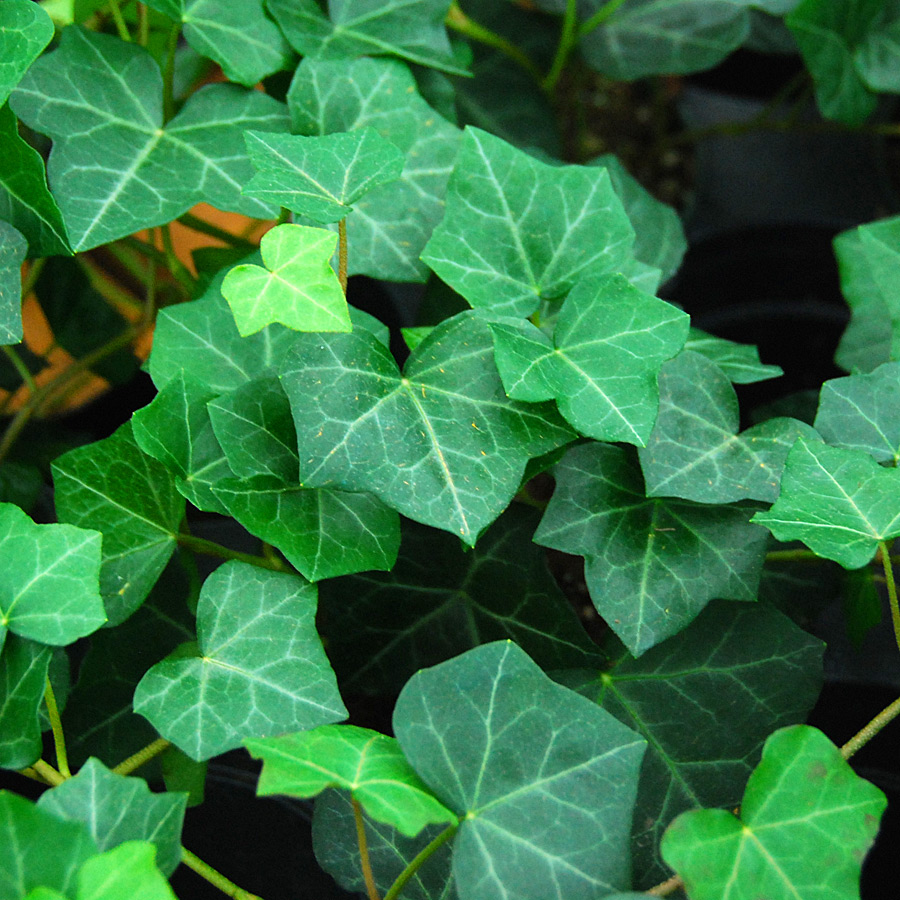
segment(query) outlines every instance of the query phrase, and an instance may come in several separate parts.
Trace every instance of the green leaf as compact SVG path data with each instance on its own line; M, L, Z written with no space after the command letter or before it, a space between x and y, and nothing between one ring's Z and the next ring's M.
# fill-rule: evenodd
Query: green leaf
M310 135L350 132L371 126L403 154L406 162L399 180L374 189L358 202L347 220L349 273L396 281L426 281L428 270L418 257L444 211L444 192L458 149L461 132L432 109L419 95L414 78L406 66L397 61L365 58L354 60L304 60L297 70L288 95L294 132Z
M42 746L39 713L46 685L51 652L47 646L8 633L0 657L0 768L17 770L30 765L42 756Z
M143 841L130 841L85 861L78 874L78 891L75 900L177 900L166 879L155 863L155 849L153 844Z
M10 93L33 62L54 36L53 22L42 8L29 0L5 0L0 7L0 107L5 103Z
M156 848L157 866L167 876L171 875L181 861L181 834L186 804L186 794L152 794L143 778L126 777L112 773L99 760L92 758L73 777L40 796L38 806L63 820L77 821L85 824L101 853L129 841L150 841Z
M849 898L858 896L861 861L874 839L887 800L879 789L856 775L835 746L819 731L808 726L799 725L778 730L766 742L761 762L750 776L741 806L741 819L724 810L697 810L684 813L668 829L661 846L663 857L683 878L688 894L696 900L747 900L763 896L772 898L821 897Z
M106 617L98 588L100 565L100 535L95 531L63 524L36 525L18 506L0 503L0 539L4 552L4 562L0 575L0 650L8 631L44 644L63 646L91 633L103 625Z
M531 541L538 519L536 512L513 505L479 540L474 549L467 551L453 535L405 521L400 555L395 567L387 574L370 573L320 584L320 611L331 660L346 691L364 694L394 694L417 671L484 643L503 638L513 639L544 669L590 665L599 661L598 650L591 642L547 568L545 554Z
M0 105L0 143L4 147L0 158L0 217L12 225L28 239L30 256L46 256L71 253L61 212L47 186L47 177L42 157L19 136L17 120L8 105Z
M394 828L411 838L431 823L456 823L457 817L435 798L408 763L396 740L369 729L351 725L324 725L310 731L263 740L246 741L246 745L252 756L264 760L257 790L258 795L284 795L302 798L315 797L328 787L348 789L369 816Z
M108 438L73 450L58 458L53 465L56 509L60 520L83 527L95 528L103 534L100 586L110 625L119 624L135 611L144 600L174 551L177 535L184 512L184 501L176 490L173 476L158 462L142 452L135 441L131 424L127 422Z
M687 501L645 497L642 479L633 458L624 448L594 442L573 448L555 468L556 488L535 536L536 543L586 557L586 581L595 607L635 657L687 626L712 598L755 601L766 548L766 533L749 522L753 510L734 506L711 507Z
M527 316L536 310L541 301L563 298L577 280L618 270L630 255L635 235L606 170L579 166L553 166L541 162L488 133L468 127L447 190L446 211L420 258L473 306L486 308L496 313Z
M315 0L268 0L267 5L290 43L303 56L342 60L363 56L394 55L410 61L456 74L468 74L454 58L444 25L450 2L444 0L329 0L327 18Z
M233 312L240 334L245 337L255 333L268 325L278 322L298 331L321 332L348 331L352 329L344 293L330 263L338 238L331 231L292 224L285 224L273 228L263 236L260 246L265 268L250 264L239 265L229 272L222 283L221 289Z
M728 0L631 0L618 6L610 17L582 37L579 45L586 61L594 69L616 80L631 80L649 75L690 73L711 68L744 42L749 32L749 20L745 3ZM580 15L586 22L604 6L604 0L588 0Z
M860 568L872 560L880 542L900 535L900 470L882 468L866 452L833 447L798 439L787 456L780 496L770 510L755 514L753 521L768 527L779 541L801 540L818 555L835 561L849 569Z
M57 890L67 897L74 896L77 871L87 859L97 854L97 848L86 828L80 823L63 821L22 797L7 791L0 791L0 900L20 900L34 888L41 886Z
M856 48L854 58L856 68L866 85L873 91L890 93L900 91L900 78L898 78L897 66L900 59L900 10L895 3L885 3L880 5L871 21L864 39Z
M771 502L777 498L784 461L794 441L801 436L808 440L818 440L817 432L805 423L789 418L774 418L738 433L739 421L738 400L727 375L713 362L696 353L687 351L665 364L660 375L659 415L652 433L639 455L648 495L679 497L703 503L726 503L747 499Z
M87 250L141 229L169 222L202 200L220 208L267 218L272 209L239 193L252 173L241 136L245 129L287 130L283 105L260 92L244 90L233 85L210 85L193 94L175 118L163 125L162 76L153 57L141 47L72 26L63 31L59 49L39 59L31 68L10 100L16 112L30 127L54 139L48 167L50 180L75 250Z
M249 157L256 173L243 190L244 194L284 207L323 224L336 222L348 216L357 201L373 188L396 180L401 174L406 160L394 144L382 137L371 126L350 132L316 136L288 135L246 132L245 137Z
M861 450L871 455L876 461L896 465L900 460L900 363L890 362L882 365L869 374L862 374L826 381L821 388L819 407L815 422L816 429L827 443L847 449Z
M689 317L677 308L635 288L621 274L579 281L561 306L551 342L539 329L525 320L491 323L497 365L507 394L514 399L534 402L555 399L562 415L583 435L606 441L621 441L643 445L653 429L659 398L656 380L663 362L680 351L688 333Z
M0 220L0 345L14 345L22 341L21 292L21 267L27 253L27 242L20 232L7 222Z
M465 543L473 546L480 532L496 518L515 495L529 457L538 456L566 442L572 435L563 422L543 406L519 404L506 396L493 361L493 348L488 325L466 312L443 323L410 356L402 376L389 352L366 331L345 335L303 335L280 373L296 420L302 484L370 492L407 517L457 533Z
M784 373L781 367L762 363L756 346L738 343L705 333L699 329L691 328L684 349L701 354L716 364L726 375L733 384L749 384L778 377Z
M243 0L238 4L224 0L148 0L147 5L183 24L183 37L197 53L218 63L229 80L251 87L267 76L287 67L292 54L278 26L266 15L263 0Z
M413 676L399 696L393 716L394 731L408 761L439 798L463 819L453 843L453 874L462 898L501 896L512 898L560 896L573 900L602 896L603 892L626 887L630 879L629 832L644 742L609 714L578 695L552 682L516 645L509 641L487 644Z
M134 708L164 736L195 760L206 759L241 745L244 740L311 728L347 717L333 675L315 629L316 589L298 577L261 569L233 561L218 568L204 583L198 603L198 646L181 648L148 671L135 690Z
M688 809L714 805L736 806L753 765L758 761L763 741L776 728L804 721L821 691L823 644L800 629L778 611L763 605L745 606L714 600L684 632L648 651L637 660L626 653L607 671L554 673L560 682L593 699L648 741L635 810L632 846L638 886L646 888L665 880L670 873L659 857L658 846L663 831L676 815Z

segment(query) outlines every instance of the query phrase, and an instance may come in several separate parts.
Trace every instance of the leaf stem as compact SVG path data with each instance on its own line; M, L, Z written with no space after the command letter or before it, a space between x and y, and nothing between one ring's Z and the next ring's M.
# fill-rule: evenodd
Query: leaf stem
M31 373L13 346L4 345L0 348L10 361L28 388L32 394L37 388Z
M867 743L889 723L900 714L900 697L878 714L855 735L840 748L841 753L844 759L848 759Z
M46 258L42 257L33 261L29 267L25 278L22 283L21 294L23 301L33 290L35 285L46 262Z
M108 0L108 5L120 39L129 43L133 42L126 23L123 16L118 0Z
M150 32L149 25L149 17L146 3L140 2L137 5L138 27L138 42L142 47L146 48L149 42L149 36Z
M195 280L188 269L178 258L175 252L171 234L171 227L168 223L160 228L161 239L168 269L173 273L180 285L188 291L189 295L193 293L195 286Z
M181 851L181 861L189 868L225 894L235 900L262 900L258 896L242 889L197 856L182 846Z
M347 275L348 253L347 238L346 219L341 219L338 224L338 231L339 239L338 243L339 257L338 279L342 290L346 299L347 287Z
M549 93L555 88L564 69L570 55L577 42L577 0L567 0L559 42L550 68L542 83L543 89Z
M167 39L167 46L166 59L163 71L163 112L164 122L168 123L175 115L174 83L176 54L181 28L180 22L172 26Z
M441 832L415 856L397 878L382 900L395 900L411 877L416 873L421 866L433 853L454 836L459 826L458 822L451 824Z
M601 7L589 18L580 27L577 32L577 37L580 39L588 34L612 16L623 4L626 0L608 0L608 2Z
M163 738L158 738L140 750L130 756L114 767L111 771L116 774L125 776L129 775L149 761L172 746L171 742Z
M69 765L64 732L52 684L48 675L46 681L44 698L51 727L57 762L57 770L64 779L72 778L72 774Z
M811 550L804 548L789 549L772 551L766 553L765 558L765 562L800 560L806 561L813 560L820 560L821 558Z
M246 248L248 252L256 248L256 245L242 237L235 235L208 222L188 212L179 217L177 221L190 229L217 239L230 246L240 249Z
M375 882L370 860L362 810L360 805L356 799L351 797L351 802L353 810L362 870L369 900L381 900Z
M897 645L900 651L900 607L898 603L897 591L889 549L885 541L880 541L879 546L879 554L883 567L888 596L894 634Z
M66 779L63 775L42 759L38 759L31 768L47 785L56 786L63 783Z
M176 539L179 545L195 552L223 559L241 561L254 566L280 572L293 572L294 570L279 559L240 552L211 541L183 532L176 535Z
M646 891L647 895L662 897L667 896L685 885L683 881L678 875L674 875L662 883Z

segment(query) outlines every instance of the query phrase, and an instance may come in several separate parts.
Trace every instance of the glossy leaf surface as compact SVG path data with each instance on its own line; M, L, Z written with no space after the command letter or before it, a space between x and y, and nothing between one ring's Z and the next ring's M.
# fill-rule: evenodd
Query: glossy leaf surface
M761 363L758 349L752 345L738 343L709 334L692 327L685 345L685 349L702 355L716 364L728 377L733 384L749 384L777 377L784 373L779 366Z
M10 93L33 62L54 36L53 21L40 6L27 0L5 0L0 7L0 107L5 103Z
M21 267L27 251L27 242L20 232L6 222L0 219L0 345L10 345L19 343L22 339L21 294Z
M155 847L151 843L143 841L130 841L85 861L78 874L78 888L75 900L178 900L155 861Z
M47 646L7 633L0 658L0 768L17 770L30 765L40 758L42 753L41 729L39 715L45 691L51 652Z

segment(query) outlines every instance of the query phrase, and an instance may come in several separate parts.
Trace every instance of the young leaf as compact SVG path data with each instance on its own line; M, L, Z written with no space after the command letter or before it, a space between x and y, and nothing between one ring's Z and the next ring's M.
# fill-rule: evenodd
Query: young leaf
M163 125L162 77L157 63L143 47L70 26L63 31L59 49L39 59L24 77L10 101L16 113L30 126L54 140L48 168L51 182L75 250L87 250L144 228L165 224L202 200L224 209L265 217L273 211L265 205L239 194L252 173L241 136L246 129L287 130L284 106L261 92L243 90L233 85L210 85L193 94L175 118Z
M675 307L633 287L622 274L580 281L567 297L560 310L552 341L527 320L491 323L496 361L507 394L514 399L534 402L555 399L562 415L583 435L600 440L645 444L656 419L658 402L657 377L663 362L680 351L688 333L689 317Z
M655 426L639 455L648 496L674 496L703 503L722 504L747 499L773 502L777 496L785 459L795 440L800 437L813 441L819 439L816 431L805 423L789 418L772 418L737 435L739 424L738 399L727 376L715 363L696 353L687 351L665 364L660 374L660 396L659 413Z
M733 384L749 384L777 377L783 374L781 367L762 363L756 346L738 343L709 334L695 328L691 328L684 349L700 354L716 364Z
M752 521L768 527L779 541L801 540L818 555L835 561L849 569L860 568L872 560L880 542L900 535L900 470L882 468L864 451L844 449L798 439L787 456L780 496L770 510L756 513Z
M46 644L64 646L95 631L105 623L106 616L98 587L100 571L100 535L95 531L64 524L36 525L23 511L13 504L0 504L0 537L4 550L4 562L0 572L0 650L8 632Z
M856 775L835 746L819 730L799 725L778 730L766 742L762 759L748 781L741 808L741 819L724 809L689 810L673 822L662 840L662 856L683 878L688 894L697 900L750 900L761 897L858 897L861 862L874 837L887 800L879 789Z
M181 861L181 834L186 804L186 794L153 794L143 779L112 774L99 760L91 758L74 776L41 796L38 806L63 820L78 821L86 826L100 851L109 850L127 841L147 840L156 847L156 860L160 870L169 877Z
M527 461L569 441L572 432L549 409L508 399L493 364L493 348L488 325L469 312L444 322L412 353L402 376L389 352L366 331L345 335L302 335L280 373L290 401L296 423L303 484L370 492L407 517L456 533L470 546L508 504L517 490Z
M11 345L19 343L22 339L21 294L21 267L27 253L27 242L20 232L7 222L0 220L0 345Z
M74 900L178 900L155 862L156 851L153 844L145 841L129 841L85 861L78 873L78 890Z
M766 548L766 532L749 522L753 510L729 506L713 507L685 501L646 497L639 471L625 449L597 442L574 447L556 467L556 489L535 536L536 543L586 557L586 578L591 597L600 614L635 656L685 628L712 598L755 601Z
M262 239L260 247L265 267L249 264L240 265L230 270L222 283L221 290L232 309L239 332L245 338L276 322L298 331L317 332L346 332L352 329L344 293L330 263L338 237L331 231L292 224L283 224L267 232Z
M372 730L351 725L324 725L309 731L272 738L244 742L253 757L264 760L257 790L258 795L284 795L303 798L315 797L328 787L348 789L370 817L395 828L408 837L413 837L429 824L457 822L457 817L434 797L406 760L396 740Z
M336 222L348 216L357 201L373 188L400 178L404 165L404 157L394 144L382 137L371 126L353 131L317 136L288 135L246 132L245 139L250 160L257 173L243 189L244 194L284 207L323 224Z
M184 501L175 488L173 476L159 463L141 451L135 441L131 424L127 422L108 438L71 451L58 458L53 465L56 509L60 520L83 527L95 528L103 534L100 586L110 625L121 623L140 606L172 555L184 510Z
M428 269L418 257L444 211L444 192L458 149L461 132L433 110L419 94L411 71L398 61L364 58L355 60L302 60L287 95L294 131L310 135L350 132L370 126L399 149L407 161L398 181L375 188L356 204L354 215L348 218L348 272L397 281L426 281Z
M293 47L304 56L345 60L359 56L395 55L415 63L462 75L469 74L455 60L444 25L450 0L329 0L327 18L315 0L268 0L267 6Z
M542 300L556 300L567 294L577 280L618 270L629 258L635 234L605 170L578 166L553 166L541 162L488 133L468 127L447 190L446 211L420 258L472 305L503 314L527 316L536 310Z
M198 604L198 642L196 647L183 647L150 669L135 689L134 710L148 719L159 732L195 760L206 759L241 745L244 740L311 728L347 717L333 675L315 629L316 589L299 577L260 569L238 562L228 562L211 574L202 587Z
M5 103L10 93L33 62L54 36L53 22L44 9L29 0L5 0L0 6L0 107Z
M0 657L0 768L17 770L33 764L42 754L41 731L39 713L44 695L51 652L49 647L8 633Z
M413 676L399 696L393 716L394 731L406 758L439 799L464 819L454 839L452 871L462 899L500 895L512 898L559 896L577 900L602 896L604 892L626 887L630 879L629 834L644 741L596 705L552 682L514 643L507 641L484 645Z

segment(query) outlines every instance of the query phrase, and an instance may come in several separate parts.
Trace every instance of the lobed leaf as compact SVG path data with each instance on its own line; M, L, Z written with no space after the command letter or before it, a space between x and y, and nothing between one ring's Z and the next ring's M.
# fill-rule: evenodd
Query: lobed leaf
M691 328L684 349L700 354L716 364L726 375L733 384L749 384L777 377L783 374L781 367L762 363L756 346L738 343L706 333L697 328Z
M54 36L53 22L44 9L28 0L5 0L0 7L0 106L2 106L27 70Z
M85 861L78 873L78 889L75 900L177 900L168 882L155 863L155 849L153 844L145 841L129 841Z

